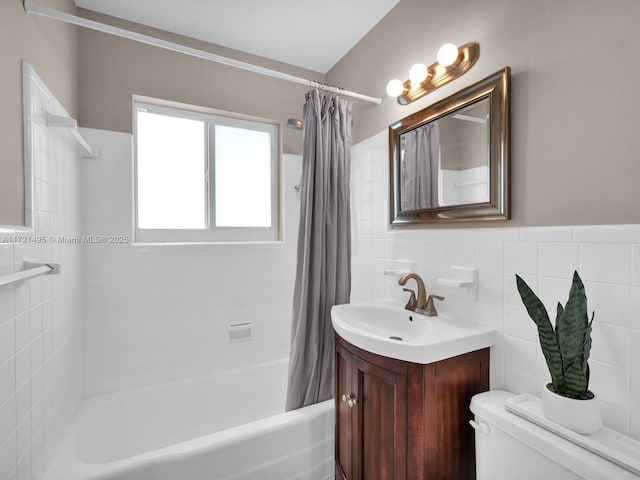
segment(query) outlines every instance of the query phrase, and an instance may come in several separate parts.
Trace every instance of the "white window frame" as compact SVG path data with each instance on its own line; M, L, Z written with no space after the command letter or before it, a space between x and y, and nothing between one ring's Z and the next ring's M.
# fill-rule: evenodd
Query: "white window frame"
M249 243L282 242L281 215L281 166L282 160L280 123L275 121L175 103L139 97L134 97L133 107L134 155L134 223L135 243ZM203 229L151 229L138 227L138 180L137 115L139 110L181 118L197 120L205 122L205 187L207 191L205 211L207 226ZM215 125L221 125L263 131L270 135L271 159L271 227L215 227Z

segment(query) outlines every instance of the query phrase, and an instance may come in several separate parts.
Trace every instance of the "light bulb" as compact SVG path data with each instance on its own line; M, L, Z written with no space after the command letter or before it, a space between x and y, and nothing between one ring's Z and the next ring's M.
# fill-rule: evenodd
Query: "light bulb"
M409 77L413 86L416 86L422 83L426 79L428 75L428 69L424 64L418 63L411 67L409 74Z
M396 97L400 95L404 90L404 86L402 82L401 81L397 79L392 79L394 80L389 81L387 85L386 90L387 94L392 97Z
M455 45L451 43L447 43L442 46L438 51L437 56L437 60L439 64L446 67L451 65L457 60L458 56L458 49Z

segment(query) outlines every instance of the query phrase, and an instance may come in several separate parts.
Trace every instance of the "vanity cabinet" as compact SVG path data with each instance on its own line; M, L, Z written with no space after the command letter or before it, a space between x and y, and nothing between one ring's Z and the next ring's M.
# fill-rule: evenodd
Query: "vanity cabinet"
M489 348L483 349L425 365L393 359L368 352L353 345L336 335L335 362L335 391L336 417L335 434L336 480L412 480L416 479L461 480L475 479L474 432L468 422L472 417L469 406L472 395L489 389Z

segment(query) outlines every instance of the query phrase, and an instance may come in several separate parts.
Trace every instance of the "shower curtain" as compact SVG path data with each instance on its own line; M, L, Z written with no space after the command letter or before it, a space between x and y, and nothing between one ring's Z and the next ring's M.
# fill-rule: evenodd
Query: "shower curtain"
M286 410L291 410L332 398L333 388L333 368L334 342L330 314L331 306L348 302L350 297L351 275L350 184L351 138L351 103L343 99L322 94L316 89L307 93L303 113L303 140L304 144L301 189L301 198L296 277L293 305L293 315Z
M438 121L434 121L402 135L402 145L404 153L401 163L401 211L403 211L438 207L438 179L440 134Z

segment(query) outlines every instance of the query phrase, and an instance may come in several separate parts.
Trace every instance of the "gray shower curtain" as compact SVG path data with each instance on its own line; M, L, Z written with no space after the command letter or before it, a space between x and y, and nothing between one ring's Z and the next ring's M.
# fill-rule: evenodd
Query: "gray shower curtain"
M404 153L401 165L401 211L431 208L439 206L438 194L439 146L440 142L439 121L434 121L402 135L402 145Z
M304 139L300 216L296 277L293 305L293 315L286 410L295 409L331 398L333 389L333 355L334 343L330 315L331 306L348 302L350 295L351 273L350 186L351 136L351 103L343 99L322 94L317 89L306 93L306 102L303 109Z

